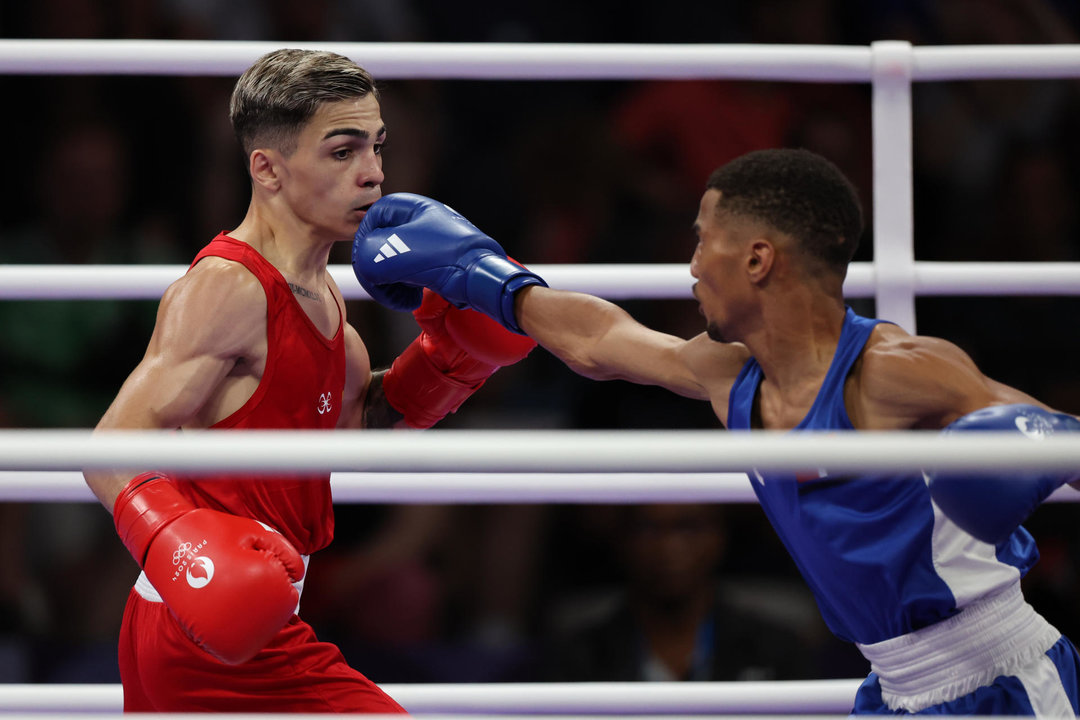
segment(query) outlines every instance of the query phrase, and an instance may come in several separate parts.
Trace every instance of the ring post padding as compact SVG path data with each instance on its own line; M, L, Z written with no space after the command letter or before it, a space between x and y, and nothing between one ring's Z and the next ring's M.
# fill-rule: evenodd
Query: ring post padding
M911 333L915 334L915 270L913 216L912 119L911 90L913 55L911 43L902 41L878 41L871 44L872 56L873 205L873 262L876 285L876 317L890 319Z

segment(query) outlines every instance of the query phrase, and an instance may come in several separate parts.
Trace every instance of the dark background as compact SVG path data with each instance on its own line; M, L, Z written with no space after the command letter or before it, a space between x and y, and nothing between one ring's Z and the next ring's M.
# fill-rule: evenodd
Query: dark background
M710 170L744 151L773 146L805 146L832 158L855 182L871 219L870 91L867 85L721 81L601 82L380 81L388 136L385 192L416 191L448 202L525 263L688 263L694 241L690 227ZM314 559L303 611L325 638L340 642L353 665L380 682L529 680L550 678L547 646L623 584L621 508L608 506L338 506L335 546ZM903 39L921 45L1075 43L1080 16L1076 3L1045 0L890 0L743 0L707 3L468 2L327 0L213 3L196 0L7 0L0 5L0 36L12 38L278 39L284 47L312 41L568 42L868 44L877 39ZM234 77L1 76L5 187L0 196L0 263L186 263L213 235L240 222L249 196L245 168L228 126L226 108ZM1080 252L1078 199L1080 84L1076 80L1002 81L916 83L913 92L916 259L971 261L1076 261ZM116 680L115 643L123 602L137 569L114 536L108 514L95 504L0 504L0 682L107 682ZM146 347L156 302L0 302L0 426L16 428L92 427ZM986 373L1065 411L1080 412L1075 298L926 298L916 305L919 333L947 337L967 350ZM582 380L541 351L497 375L444 428L720 428L709 408L654 389ZM712 572L736 601L794 629L816 658L813 677L856 677L866 670L855 652L828 639L804 586L756 505L736 505L723 514L724 547ZM1065 633L1080 638L1076 620L1078 537L1072 505L1045 506L1030 522L1044 557L1025 582L1031 602ZM417 331L410 317L357 301L348 309L377 366L388 364ZM702 327L691 301L624 302L642 323L689 338ZM871 260L869 230L855 260Z

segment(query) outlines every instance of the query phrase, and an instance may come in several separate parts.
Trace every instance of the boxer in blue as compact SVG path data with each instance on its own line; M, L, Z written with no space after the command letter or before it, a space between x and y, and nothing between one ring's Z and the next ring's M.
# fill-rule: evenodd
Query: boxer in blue
M656 385L709 403L729 430L827 431L925 429L1008 431L1032 435L1078 431L1080 422L984 375L958 346L940 339L909 334L894 324L860 317L845 305L841 287L862 230L862 215L855 190L837 168L819 156L802 150L765 150L744 155L715 171L708 181L694 227L698 239L690 268L707 331L689 341L647 329L614 304L588 295L551 289L536 275L506 259L501 247L448 207L421 196L387 196L368 212L354 241L353 264L359 280L375 298L395 308L412 309L427 286L457 305L481 310L515 332L524 332L583 376ZM942 476L832 477L825 468L812 477L752 471L750 479L764 510L807 581L832 632L859 647L873 669L854 699L853 713L1077 715L1080 658L1074 646L1023 600L1019 581L1039 557L1032 538L1020 523L1050 492L1080 476L1044 475L1027 482L1004 478ZM380 262L379 250L392 239L410 249Z

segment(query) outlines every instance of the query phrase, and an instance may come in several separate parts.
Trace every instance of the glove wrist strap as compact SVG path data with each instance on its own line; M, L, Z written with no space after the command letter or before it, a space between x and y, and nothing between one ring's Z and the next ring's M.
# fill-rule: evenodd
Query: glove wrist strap
M514 294L523 287L535 284L547 287L547 283L537 275L506 257L487 253L468 268L467 294L469 305L495 319L510 331L523 335L525 334L517 323L514 311Z
M143 567L149 546L160 530L178 517L194 509L193 504L181 495L174 482L164 474L156 472L146 472L135 477L125 486L115 501L113 511L114 523L121 540L139 565Z

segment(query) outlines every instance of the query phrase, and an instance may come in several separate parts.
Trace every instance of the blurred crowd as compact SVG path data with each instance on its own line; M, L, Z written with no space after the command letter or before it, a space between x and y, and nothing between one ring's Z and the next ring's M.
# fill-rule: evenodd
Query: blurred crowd
M325 638L339 643L352 664L377 682L772 679L862 676L868 668L855 650L828 635L806 588L756 505L339 505L336 543L313 559L301 611ZM428 194L454 206L525 263L683 263L694 250L691 226L708 172L739 154L763 147L802 146L828 156L853 180L872 219L870 89L858 84L727 81L553 82L379 81L388 133L385 190ZM1080 5L1060 0L742 0L708 3L674 0L655 6L562 0L446 3L433 0L41 0L0 5L0 37L267 40L294 47L317 41L777 43L865 45L877 39L904 39L920 45L1075 43L1080 31ZM248 177L226 117L233 77L0 75L8 168L0 224L0 264L186 264L218 231L236 226L246 209ZM948 261L1080 261L1080 80L923 82L913 88L916 259ZM0 503L0 682L118 682L114 648L124 599L137 572L101 506L89 503ZM155 301L0 301L0 428L92 428L146 347ZM946 298L918 300L918 331L956 341L990 375L1067 412L1080 413L1076 298ZM518 365L498 372L444 428L721 428L709 406L630 384L586 382L539 349ZM1080 536L1069 506L1050 505L1029 522L1044 556L1026 580L1028 599L1067 635L1078 638ZM409 315L354 301L348 309L377 366L388 364L418 331ZM703 329L693 301L624 302L643 323L686 338ZM869 227L856 261L872 259Z

